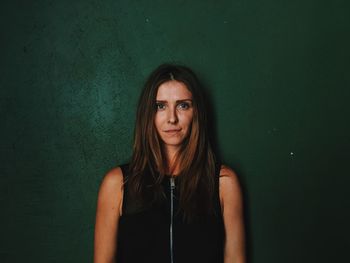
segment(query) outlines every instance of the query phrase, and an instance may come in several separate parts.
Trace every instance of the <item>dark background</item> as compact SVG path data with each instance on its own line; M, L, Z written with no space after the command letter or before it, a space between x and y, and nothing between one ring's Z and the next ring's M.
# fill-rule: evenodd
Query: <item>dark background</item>
M349 224L349 148L350 20L350 1L276 1L193 1L106 1L96 0L74 1L2 1L0 5L1 36L0 49L1 184L0 191L1 208L0 262L93 262L93 237L97 191L103 175L113 167L127 161L130 157L137 100L144 80L152 70L162 62L180 62L193 68L205 85L214 109L212 129L216 130L218 145L225 162L239 174L244 192L249 260L254 263L291 262L344 262L348 258Z

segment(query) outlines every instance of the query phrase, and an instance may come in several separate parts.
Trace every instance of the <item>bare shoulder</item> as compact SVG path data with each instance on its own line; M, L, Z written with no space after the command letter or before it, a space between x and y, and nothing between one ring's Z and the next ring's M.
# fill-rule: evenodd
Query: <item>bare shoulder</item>
M225 185L234 184L239 184L237 175L235 171L233 169L226 165L221 165L220 174L220 185L227 186Z
M100 186L100 193L101 191L106 192L114 192L117 190L118 192L121 188L123 184L123 176L122 171L120 167L115 167L107 172L104 176Z
M245 240L243 212L243 207L242 196L239 182L238 177L234 170L229 167L225 165L221 165L220 176L219 182L220 192L221 209L224 224L225 234L224 259L225 262L245 262Z
M226 165L222 165L220 171L219 185L220 193L220 200L222 208L226 207L225 206L225 202L227 205L228 203L232 204L233 203L238 205L241 201L241 192L240 185L237 174L236 173L233 169Z
M107 172L103 178L99 189L96 213L94 244L94 262L114 262L115 255L118 226L119 219L121 215L122 194L123 176L122 171L120 167L116 167Z
M123 193L123 175L122 171L120 167L115 167L107 172L104 176L101 183L99 190L98 198L99 206L106 206L113 210L118 211L120 215Z
M123 183L123 176L121 168L119 166L114 168L113 168L106 173L102 181L101 187L103 185L105 185L106 187L110 187L117 186L121 183Z

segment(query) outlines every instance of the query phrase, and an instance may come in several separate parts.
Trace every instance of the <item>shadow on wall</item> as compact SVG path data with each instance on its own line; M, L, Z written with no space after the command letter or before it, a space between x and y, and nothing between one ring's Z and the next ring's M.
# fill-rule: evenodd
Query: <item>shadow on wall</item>
M253 263L253 258L252 254L253 248L251 228L251 224L249 211L250 211L249 207L249 203L247 189L244 179L244 176L241 168L239 164L233 164L232 168L238 176L238 178L242 192L243 197L244 217L245 234L246 258L247 263ZM219 147L217 132L217 124L216 113L214 105L210 98L212 98L211 93L210 95L209 90L202 82L201 84L202 87L208 114L208 127L210 127L209 131L210 141L212 142L212 146L215 153L219 160L222 160L221 151Z

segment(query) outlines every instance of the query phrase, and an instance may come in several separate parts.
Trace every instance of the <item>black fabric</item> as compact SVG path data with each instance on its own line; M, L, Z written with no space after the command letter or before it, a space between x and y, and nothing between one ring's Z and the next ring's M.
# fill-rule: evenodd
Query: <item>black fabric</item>
M128 196L128 190L127 179L124 187L123 208L122 215L119 220L117 248L117 263L135 263L143 262L166 263L170 261L170 177L165 177L162 183L166 197L165 201L161 204L155 205L135 213L131 208L138 206ZM193 263L197 262L206 263L219 263L223 262L224 227L221 213L219 197L219 165L217 165L216 180L216 190L214 202L217 216L214 215L203 217L189 224L183 222L181 213L176 214L178 203L178 193L175 188L173 227L173 249L174 263ZM128 163L121 166L123 173L124 180L128 177ZM175 187L178 180L175 176Z

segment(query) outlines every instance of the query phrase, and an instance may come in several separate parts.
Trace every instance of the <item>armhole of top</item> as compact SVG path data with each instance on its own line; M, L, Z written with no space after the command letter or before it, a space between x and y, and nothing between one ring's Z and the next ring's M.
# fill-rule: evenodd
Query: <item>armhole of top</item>
M127 164L122 164L124 165L120 165L121 171L122 169L123 179L123 192L122 207L121 212L122 210L122 215L120 216L124 216L125 215L127 198L127 187L126 180L127 176L128 166Z
M217 215L220 217L222 217L221 201L220 198L220 177L221 165L221 161L217 161L216 166L215 181L216 179L216 202L217 210L219 214Z

